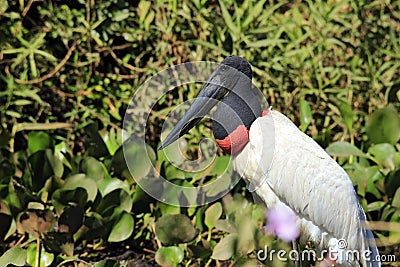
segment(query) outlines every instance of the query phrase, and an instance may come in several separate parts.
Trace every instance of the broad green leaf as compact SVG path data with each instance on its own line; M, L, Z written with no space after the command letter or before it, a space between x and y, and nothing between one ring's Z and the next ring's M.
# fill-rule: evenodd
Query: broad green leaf
M176 166L170 165L166 167L165 172L165 179L169 180L176 179L185 179L185 172L178 168L174 167Z
M382 209L382 213L381 218L382 221L386 221L390 220L390 217L396 212L397 208L395 208L392 206L390 205L388 205Z
M385 190L386 194L390 197L393 197L398 187L399 189L400 187L400 178L399 180L400 174L400 169L397 170L393 171L391 171L387 176L385 182Z
M103 197L110 193L111 192L118 189L122 189L123 190L129 194L130 192L130 190L127 184L126 184L120 180L119 179L107 177L107 178L97 182L98 188L100 192Z
M133 202L131 195L125 191L122 191L121 189L120 196L120 207L127 212L130 212L132 210Z
M181 210L179 206L175 206L160 202L157 203L157 208L159 208L161 212L162 215L171 214L180 214L181 212Z
M172 244L185 243L190 241L194 239L196 235L196 230L193 225L190 219L186 216L182 214L168 214L163 216L156 222L155 227L155 232L157 237L162 243L167 244Z
M206 211L205 214L205 219L204 221L208 229L212 229L217 220L221 217L222 213L222 206L220 202L217 202L209 207Z
M88 201L94 201L95 198L97 194L97 186L95 181L84 174L77 174L70 176L66 179L64 184L62 188L62 190L72 190L77 188L81 188L85 189L88 195Z
M107 194L103 196L97 206L96 204L95 210L99 213L105 216L114 210L114 208L118 207L126 211L126 212L130 212L132 209L133 201L129 194L127 192L120 189L116 189Z
M376 185L376 182L380 180L384 181L384 177L383 175L380 171L378 166L375 165L375 166L368 167L363 170L365 170L365 174L368 180L367 182L367 186L366 191L374 195L377 199L381 199L381 194Z
M186 159L187 145L187 141L182 138L178 140L176 144L173 144L159 151L158 152L158 157L162 159L162 161L164 161L163 159L175 165L179 165L183 163Z
M143 190L140 186L136 186L135 190L133 194L132 199L133 204L136 204L147 200L150 196L144 191Z
M330 155L334 156L338 156L347 157L352 155L357 156L363 157L367 157L368 156L355 146L347 142L337 142L330 144L326 149L326 150Z
M229 164L227 168L222 175L209 183L205 190L207 196L212 197L222 193L222 192L226 192L230 190L238 181L238 177L236 175L233 171L233 169L232 164Z
M110 155L114 155L117 150L121 147L122 141L122 131L115 130L113 127L110 131L108 131L105 129L101 132L103 140L105 143L110 154Z
M198 200L198 195L196 191L194 190L185 190L183 191L183 195L180 199L181 201L184 197L186 202L189 206L198 205L199 201ZM183 181L182 182L182 186L189 188L193 188L195 186L186 180Z
M312 115L311 108L307 101L303 99L300 99L300 127L301 131L305 132L309 124L311 123L312 119Z
M383 143L395 144L400 138L400 117L398 113L395 109L391 108L384 108L375 111L370 117L367 117L366 128L366 132L370 140L376 144Z
M84 128L85 134L85 146L87 154L96 158L99 158L107 156L110 154L106 145L104 142L102 137L99 132L97 123L92 123L90 124Z
M354 184L357 186L357 193L361 196L365 196L365 193L368 192L374 195L379 199L381 198L381 194L377 187L377 183L384 180L384 177L380 170L379 166L375 165L368 167L364 166L359 163L353 163L354 171L350 172L350 175ZM379 188L382 190L384 188Z
M26 182L32 184L33 191L38 191L42 189L45 183L50 177L54 176L58 177L62 177L64 170L63 164L61 162L53 153L49 148L45 150L40 150L29 156L28 161L30 165L30 168L32 176L31 179ZM25 179L31 178L26 176L25 176Z
M173 184L171 183L162 183L163 192L162 195L163 199L165 199L166 203L183 203L183 205L184 205L188 204L188 200L181 187L173 186ZM145 188L151 184L146 183L142 183L143 179L140 184L140 186L142 186ZM154 184L155 182L156 181L151 182ZM153 180L155 180L154 177Z
M13 247L6 251L0 258L0 266L7 266L10 264L12 264L16 266L23 266L26 264L27 252L27 251L19 247Z
M394 170L395 166L393 159L394 155L396 151L394 147L391 145L387 143L382 143L373 146L368 149L368 153L374 157L384 168L387 168L391 170Z
M112 228L111 232L108 238L109 243L110 242L119 242L123 241L127 239L132 235L134 228L134 220L131 214L127 213L128 212L123 211L121 216L118 221L116 221Z
M47 149L45 152L46 155L49 163L53 172L55 176L60 177L62 177L64 170L64 168L62 162L56 157L55 156L51 150Z
M161 183L156 179L153 178L155 177L144 177L144 178L140 180L140 185L136 187L134 196L133 197L133 201L135 202L139 202L144 199L144 200L148 199L148 197L147 193L149 188L154 191L151 192L157 192L155 193L163 192L164 189L162 188L168 183ZM147 190L143 190L143 188L145 189ZM165 194L163 193L163 197Z
M62 164L66 166L67 168L72 169L72 167L68 157L68 153L72 154L72 148L64 141L65 142L61 142L54 146L54 153L56 157L60 160Z
M220 175L224 173L230 166L229 165L231 161L231 157L229 156L223 156L219 157L216 157L215 162L210 174L213 175Z
M252 217L250 216L241 216L240 220L237 220L237 225L239 225L238 234L239 237L237 242L236 247L237 254L246 255L252 252L255 248L255 234L257 229Z
M214 248L211 258L213 259L220 260L227 260L231 258L234 254L236 249L236 245L238 241L238 235L237 233L233 233L228 235L222 239L220 241Z
M216 221L214 225L216 229L229 233L236 233L237 231L236 227L232 222L227 219L221 220L221 219L217 221Z
M400 188L398 188L395 193L392 201L392 206L398 208L400 208Z
M37 254L36 249L37 246L36 243L34 243L29 246L27 250L27 263L31 265L32 266L43 267L45 267L50 266L50 265L54 259L54 255L50 253L46 252L44 248L41 248L40 259L40 265L38 266L36 264L36 258Z
M160 247L157 251L155 257L156 262L163 267L170 267L176 266L183 261L184 257L184 251L179 247L174 246L170 246L168 247Z
M152 163L155 159L155 152L150 146L134 141L129 140L123 143L122 150L117 151L115 156L113 160L113 167L120 169L124 167L124 162L126 163L132 176L137 181L144 177L148 174L151 169L153 165ZM116 166L116 164L121 164L121 166ZM119 153L123 153L122 155Z
M377 211L381 210L386 204L386 202L382 201L378 201L370 203L369 202L367 210L368 212Z
M92 157L85 157L81 162L81 168L82 172L86 173L86 174L97 182L98 182L104 179L105 175L105 170L103 166L99 161Z
M38 151L53 147L53 143L52 139L48 133L40 131L33 131L28 134L28 150L30 155Z

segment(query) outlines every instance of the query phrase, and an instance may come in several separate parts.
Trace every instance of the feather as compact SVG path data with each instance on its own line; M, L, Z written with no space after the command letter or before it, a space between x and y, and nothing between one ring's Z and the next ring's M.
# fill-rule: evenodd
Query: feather
M234 169L248 181L250 191L254 191L258 196L264 200L267 207L273 207L277 205L287 206L297 214L301 232L301 241L314 241L321 250L326 249L335 242L343 241L347 246L341 250L356 250L363 253L368 249L372 251L372 257L377 258L378 253L372 233L365 225L365 214L359 203L351 181L346 172L311 138L302 132L286 117L277 111L271 111L268 115L256 119L250 129L250 141L234 159ZM348 259L344 256L336 261L344 266L380 266L380 262L367 261L362 256L359 262L353 259ZM340 249L338 244L335 249Z

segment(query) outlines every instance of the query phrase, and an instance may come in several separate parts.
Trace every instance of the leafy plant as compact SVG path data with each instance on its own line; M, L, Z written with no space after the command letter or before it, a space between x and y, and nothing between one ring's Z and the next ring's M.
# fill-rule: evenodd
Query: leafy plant
M162 266L214 266L229 265L252 266L259 264L282 266L285 262L260 262L255 254L266 245L274 249L289 249L288 245L263 232L265 209L255 203L241 181L222 200L203 206L188 208L170 206L152 199L139 187L134 178L157 172L174 184L194 187L205 181L219 183L217 187L209 188L205 196L219 195L221 189L232 189L217 178L228 169L229 158L220 153L209 169L195 173L185 172L175 167L183 162L175 151L157 151L162 123L173 107L195 96L200 86L195 84L179 87L158 100L149 117L146 138L146 147L152 162L143 160L142 148L130 140L122 140L122 121L131 96L149 77L172 65L197 60L219 61L231 54L243 56L252 64L255 84L260 88L273 108L281 111L323 146L349 173L376 236L382 254L397 254L400 241L400 144L399 112L400 108L400 43L399 28L400 6L398 2L344 0L339 2L303 1L298 2L234 0L154 1L8 1L0 0L0 167L0 265L69 266L75 264L101 266L123 266L130 263L142 266L156 263ZM187 157L196 155L200 138L212 136L207 122L191 131L190 137L181 144ZM122 143L132 161L126 163ZM146 103L137 103L135 110L143 109ZM141 124L131 121L132 127L141 128ZM176 191L169 191L168 197L176 197Z

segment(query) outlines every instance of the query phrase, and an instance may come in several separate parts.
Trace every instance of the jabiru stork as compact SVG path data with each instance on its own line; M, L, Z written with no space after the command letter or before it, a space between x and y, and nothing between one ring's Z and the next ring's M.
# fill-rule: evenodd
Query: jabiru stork
M311 138L299 130L293 122L279 112L271 109L263 111L259 102L252 91L252 70L250 64L243 58L236 56L229 56L223 60L204 85L188 110L162 143L158 149L162 149L175 141L192 128L217 104L217 108L213 117L213 133L217 143L223 151L232 155L234 170L249 183L253 185L255 192L265 203L268 208L282 207L295 212L300 230L300 242L312 241L320 251L330 249L336 254L331 262L339 266L380 266L379 255L372 232L366 226L366 216L359 202L351 181L348 175L338 163L334 160ZM233 111L236 115L232 116Z

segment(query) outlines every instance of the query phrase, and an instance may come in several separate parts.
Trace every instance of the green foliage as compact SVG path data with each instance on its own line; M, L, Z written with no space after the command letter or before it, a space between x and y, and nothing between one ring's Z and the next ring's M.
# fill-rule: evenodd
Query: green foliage
M157 237L162 243L167 244L186 243L191 241L195 238L196 234L196 230L192 224L192 223L188 217L182 214L166 214L157 221L155 225L155 232Z
M24 266L26 262L27 254L26 250L23 249L19 247L14 247L5 252L0 258L0 264L3 266L7 266L7 264L12 264L16 266Z
M336 157L351 177L363 206L385 254L391 254L400 242L400 30L400 5L398 1L301 1L297 2L234 0L206 1L83 1L0 1L0 236L0 265L66 266L75 263L98 266L120 266L130 263L145 266L146 262L155 262L162 266L219 266L224 263L251 266L257 265L256 251L267 245L272 249L288 249L287 245L264 233L265 210L254 203L241 182L223 200L202 207L190 208L172 207L150 198L132 178L144 177L151 172L158 172L176 185L195 186L205 180L219 182L218 178L226 169L230 158L219 155L211 167L200 173L184 173L168 161L165 152L175 165L183 161L172 148L157 152L161 123L173 107L197 94L198 84L181 87L160 99L149 118L146 149L151 156L151 162L144 160L142 148L129 140L122 140L122 120L131 96L150 76L174 64L197 60L221 61L225 56L233 54L245 57L253 65L254 81L263 92L274 109L280 110ZM212 134L206 124L191 130L190 139L181 144L186 156L196 155L199 139ZM127 142L126 152L132 160L130 173L124 157L122 142ZM126 252L141 253L140 257L128 255L120 258ZM206 195L218 194L212 187ZM144 107L144 103L137 103L138 110ZM266 262L275 266L285 264ZM173 197L177 192L167 192Z
M349 160L344 166L349 173L357 190L358 195L362 197L361 202L368 213L370 220L385 222L386 221L399 222L399 211L398 207L400 197L399 184L400 156L399 147L396 143L398 140L398 124L400 117L396 111L390 108L377 109L367 121L365 129L368 142L364 143L364 152L348 142L337 142L330 145L327 150L331 155L348 157L357 156L351 161ZM382 238L384 244L395 244L400 241L398 232L400 225L397 224L395 229L386 239L381 232L377 235ZM384 142L393 142L391 144ZM375 217L371 217L375 214Z
M184 257L184 253L182 249L178 247L161 247L157 252L155 256L155 259L158 264L162 266L176 266L183 261Z
M389 143L393 145L397 143L400 138L400 117L396 109L392 108L384 108L375 111L367 121L366 124L366 132L368 136L371 141L378 144L381 143Z
M330 144L326 149L326 150L330 155L335 156L341 156L348 157L353 155L356 156L363 157L367 157L367 155L354 145L351 144L347 142L340 141Z

